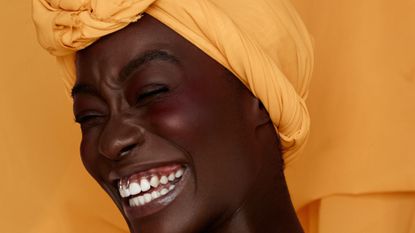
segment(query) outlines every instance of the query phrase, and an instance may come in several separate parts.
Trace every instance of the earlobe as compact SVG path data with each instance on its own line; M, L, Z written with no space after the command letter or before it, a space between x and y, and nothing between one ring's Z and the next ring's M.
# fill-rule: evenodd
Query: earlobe
M252 113L253 119L255 123L256 128L260 127L267 124L271 121L270 118L269 114L262 102L257 98L255 97L253 97L252 104Z
M259 99L257 99L258 103L259 113L260 114L259 119L259 124L258 126L262 125L267 124L271 121L269 114L267 110L263 104Z

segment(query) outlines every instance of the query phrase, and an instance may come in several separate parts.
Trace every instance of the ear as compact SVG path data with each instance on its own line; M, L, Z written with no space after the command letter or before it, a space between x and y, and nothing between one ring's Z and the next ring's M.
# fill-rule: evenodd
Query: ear
M252 96L250 109L251 107L251 113L252 119L254 123L256 128L258 128L269 123L270 123L271 120L269 115L267 111L261 101L257 98L253 96Z

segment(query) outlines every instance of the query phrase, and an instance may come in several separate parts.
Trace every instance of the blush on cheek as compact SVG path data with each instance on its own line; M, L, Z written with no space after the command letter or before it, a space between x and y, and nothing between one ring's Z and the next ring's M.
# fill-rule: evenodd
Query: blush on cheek
M146 117L151 126L154 133L166 138L173 140L178 143L181 142L185 143L191 141L191 139L204 132L203 131L202 127L206 125L206 115L200 114L196 107L191 107L193 106L188 102L192 101L175 101L175 103L168 103L169 101L165 102L156 106L152 106L147 112Z
M165 114L159 114L151 118L151 122L154 129L155 129L157 134L171 138L181 138L193 135L197 129L197 125L195 125L196 122L192 119L178 112L173 112L167 113Z

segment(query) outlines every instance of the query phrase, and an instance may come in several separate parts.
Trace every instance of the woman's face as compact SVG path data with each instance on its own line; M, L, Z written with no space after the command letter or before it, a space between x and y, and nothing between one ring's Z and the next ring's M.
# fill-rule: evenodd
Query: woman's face
M232 215L250 195L255 185L263 184L258 175L264 162L256 141L256 121L251 113L258 104L253 96L243 87L241 83L219 64L174 32L146 14L142 19L122 30L105 37L77 54L77 81L73 91L75 117L82 127L81 157L87 170L113 199L122 212L133 232L150 233L173 233L198 232Z

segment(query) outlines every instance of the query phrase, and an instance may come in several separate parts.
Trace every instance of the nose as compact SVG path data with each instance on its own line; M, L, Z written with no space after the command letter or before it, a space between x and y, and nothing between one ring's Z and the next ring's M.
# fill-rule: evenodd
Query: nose
M125 156L129 154L135 149L144 143L144 128L141 126L126 118L118 117L109 120L106 126L101 133L98 147L98 151L101 155L106 157L112 160L118 160Z

